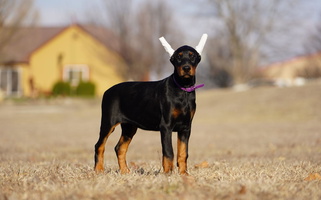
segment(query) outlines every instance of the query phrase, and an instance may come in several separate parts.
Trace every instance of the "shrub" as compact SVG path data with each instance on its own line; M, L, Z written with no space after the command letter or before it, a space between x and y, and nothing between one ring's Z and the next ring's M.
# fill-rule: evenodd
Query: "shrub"
M52 94L55 96L67 96L71 95L71 86L69 82L68 82L59 81L55 83L52 90Z
M80 82L76 88L76 95L79 96L87 97L91 97L95 96L95 91L96 87L94 83L90 82Z

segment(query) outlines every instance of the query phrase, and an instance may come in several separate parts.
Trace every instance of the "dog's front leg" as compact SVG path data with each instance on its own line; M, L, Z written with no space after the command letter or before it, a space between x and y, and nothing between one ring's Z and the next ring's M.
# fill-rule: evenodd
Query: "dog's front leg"
M191 130L189 129L181 131L178 132L177 147L177 165L179 169L179 173L182 175L188 175L187 171L187 167L188 149L188 144Z
M172 130L171 130L168 128L162 128L161 131L161 136L162 150L163 158L162 162L163 168L165 173L169 173L172 172L173 168L173 160L174 156L172 144Z

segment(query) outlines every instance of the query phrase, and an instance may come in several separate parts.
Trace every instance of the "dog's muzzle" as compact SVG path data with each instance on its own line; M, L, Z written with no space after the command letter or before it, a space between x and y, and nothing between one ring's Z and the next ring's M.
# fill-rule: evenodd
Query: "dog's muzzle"
M191 66L189 65L185 65L181 68L185 71L183 72L187 72L191 71Z

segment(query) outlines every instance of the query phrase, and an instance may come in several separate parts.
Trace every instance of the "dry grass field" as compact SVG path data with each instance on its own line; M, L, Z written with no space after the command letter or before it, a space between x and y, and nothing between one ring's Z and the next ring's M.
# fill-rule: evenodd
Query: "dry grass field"
M139 130L132 142L127 156L131 171L129 175L120 175L117 171L117 160L113 149L121 135L119 126L108 141L105 156L106 171L102 174L95 174L93 170L93 148L98 138L100 114L100 100L59 99L0 103L0 200L29 199L138 199L282 199L321 199L321 84L315 83L303 87L283 88L258 88L242 92L223 90L197 91L197 107L190 144L189 170L190 176L179 176L176 172L170 175L163 175L161 167L161 152L160 137L157 132L147 132ZM174 144L177 134L173 134Z

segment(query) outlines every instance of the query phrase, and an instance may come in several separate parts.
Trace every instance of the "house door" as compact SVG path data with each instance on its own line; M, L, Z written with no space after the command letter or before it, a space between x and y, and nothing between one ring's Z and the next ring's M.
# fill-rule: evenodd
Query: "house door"
M10 67L6 67L4 68L0 68L0 88L2 92L3 92L5 96L19 96L21 95L20 84L20 74L19 69Z

